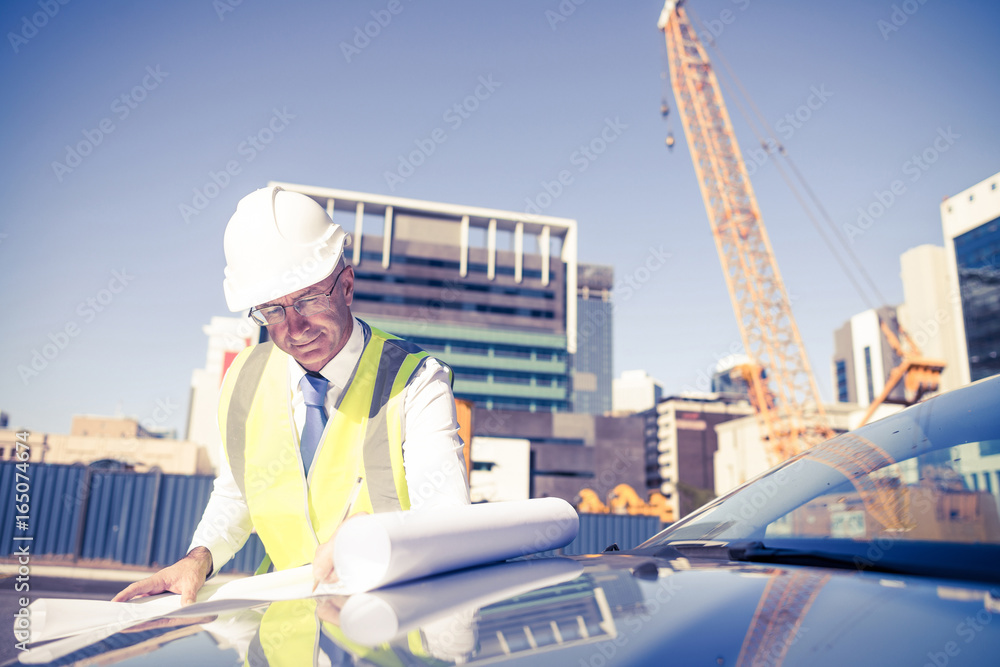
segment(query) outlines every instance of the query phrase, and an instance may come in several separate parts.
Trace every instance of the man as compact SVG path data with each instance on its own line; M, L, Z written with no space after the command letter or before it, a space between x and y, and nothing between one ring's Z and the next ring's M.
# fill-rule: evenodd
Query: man
M350 514L470 503L449 370L412 344L378 330L352 316L355 271L343 256L346 234L311 197L274 187L258 190L241 200L225 231L226 276L224 286L228 305L234 313L250 308L249 316L266 328L271 342L245 349L227 371L220 394L219 421L226 457L187 557L118 593L115 602L168 591L181 594L183 603L191 603L204 582L238 551L255 528L276 570L312 563L317 581L334 581L331 544L342 519Z

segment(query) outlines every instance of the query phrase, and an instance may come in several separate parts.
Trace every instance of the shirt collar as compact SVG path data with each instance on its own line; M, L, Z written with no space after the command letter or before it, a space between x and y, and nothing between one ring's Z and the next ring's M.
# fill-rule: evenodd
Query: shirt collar
M318 372L332 384L342 389L346 386L355 367L363 352L364 346L364 336L361 323L354 317L352 331L346 345ZM299 383L306 373L305 369L293 358L289 356L289 374L290 384L294 393L298 391Z

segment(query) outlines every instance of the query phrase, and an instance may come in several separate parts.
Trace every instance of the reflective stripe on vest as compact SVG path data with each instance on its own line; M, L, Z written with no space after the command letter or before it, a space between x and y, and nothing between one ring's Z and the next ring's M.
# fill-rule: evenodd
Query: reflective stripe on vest
M270 342L246 349L234 360L222 389L219 410L220 427L230 468L250 511L252 521L277 571L311 562L317 545L331 538L359 475L364 481L353 511L383 512L410 508L402 457L403 391L428 356L414 345L361 323L366 345L352 377L330 419L306 482L289 401L288 356Z

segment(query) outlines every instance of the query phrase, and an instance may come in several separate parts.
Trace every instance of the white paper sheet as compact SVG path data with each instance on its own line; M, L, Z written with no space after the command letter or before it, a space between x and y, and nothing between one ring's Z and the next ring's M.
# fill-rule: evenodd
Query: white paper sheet
M44 641L103 628L115 628L116 632L149 620L162 617L193 617L211 615L227 610L250 607L273 601L305 598L312 596L313 578L311 564L297 568L234 580L224 584L208 583L200 590L194 604L181 606L181 595L167 594L147 597L128 602L43 598L35 601L28 607L31 614L31 642ZM323 585L317 588L315 595L343 594L346 590L341 584Z

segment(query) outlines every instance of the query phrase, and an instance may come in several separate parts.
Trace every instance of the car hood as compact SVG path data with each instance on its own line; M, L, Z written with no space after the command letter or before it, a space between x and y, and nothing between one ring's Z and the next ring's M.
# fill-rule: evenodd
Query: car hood
M1000 594L988 585L842 569L754 564L691 558L658 558L625 553L567 558L547 558L490 565L326 602L339 616L301 650L380 662L378 656L392 652L396 659L478 664L501 661L513 664L760 665L989 665L1000 652ZM285 650L290 650L292 630L315 626L316 601L301 601L297 619L280 617L280 607L228 610L210 618L178 619L89 642L85 637L71 637L34 648L21 661L39 664L65 664L100 654L104 663L128 664L139 654L162 651L197 664L237 664L274 640L265 629L280 628Z
M935 656L949 664L988 665L1000 649L1000 623L990 623L1000 608L1000 598L986 586L909 576L890 576L853 570L792 566L775 566L682 558L670 560L604 555L591 563L587 576L599 586L611 589L616 584L631 592L635 602L620 605L615 617L615 635L596 651L617 655L626 663L645 664L791 665L934 664ZM630 571L631 583L623 574Z

